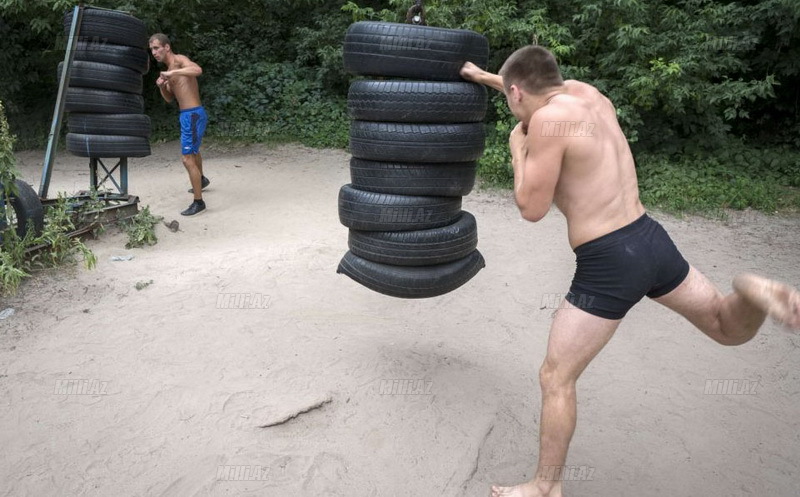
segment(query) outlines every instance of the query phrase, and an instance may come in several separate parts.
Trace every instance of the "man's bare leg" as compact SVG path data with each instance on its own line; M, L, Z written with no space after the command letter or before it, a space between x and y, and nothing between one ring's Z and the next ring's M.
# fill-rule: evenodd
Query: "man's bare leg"
M196 161L196 155L190 154L182 155L182 161L188 173L193 190L195 200L202 200L201 179L202 175Z
M202 161L202 157L200 152L196 153L198 154L194 154L196 164L200 174L201 180L201 189L206 188L210 184L210 180L204 176L203 169ZM189 191L190 193L194 193L194 185ZM190 182L191 180L191 174L190 176Z
M726 345L739 345L747 342L753 338L768 315L773 317L791 327L800 328L800 292L786 285L752 275L739 275L734 280L734 292L725 296L699 271L692 266L687 277L675 290L654 300L679 313L707 335L719 343Z
M733 281L733 287L736 292L780 324L791 329L800 330L800 291L788 285L756 275L744 273L736 276Z
M597 317L575 307L565 301L557 313L551 328L546 357L540 371L540 384L542 391L542 411L540 429L540 449L536 475L532 481L512 487L492 486L492 497L562 497L561 481L552 477L554 473L559 474L565 464L569 444L575 429L577 414L576 381L586 367L612 337L621 320L610 320Z

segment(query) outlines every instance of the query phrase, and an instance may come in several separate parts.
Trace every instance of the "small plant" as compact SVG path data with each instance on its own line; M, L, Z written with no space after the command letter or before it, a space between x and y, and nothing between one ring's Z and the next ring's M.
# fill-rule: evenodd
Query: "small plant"
M59 196L57 202L46 210L44 228L40 235L35 236L33 228L28 230L25 237L20 239L12 228L4 232L2 248L0 252L0 293L4 295L13 295L17 290L21 281L35 270L65 265L76 261L76 256L80 254L87 269L93 269L96 264L96 256L80 239L68 237L69 233L75 229L69 209L67 198Z
M123 225L126 232L130 240L126 244L126 248L133 248L156 244L158 240L155 231L155 226L164 219L160 216L156 217L151 214L148 205Z
M140 281L135 284L136 291L140 291L154 283L152 279L148 281Z

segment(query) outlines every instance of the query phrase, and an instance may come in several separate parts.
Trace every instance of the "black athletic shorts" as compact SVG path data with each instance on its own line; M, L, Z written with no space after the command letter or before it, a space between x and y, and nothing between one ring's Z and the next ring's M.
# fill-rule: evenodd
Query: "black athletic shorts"
M667 294L683 282L689 271L689 265L680 253L667 233L660 224L645 214L628 225L575 248L577 267L567 298L570 303L593 315L608 319L621 319L638 302L645 296L656 298Z

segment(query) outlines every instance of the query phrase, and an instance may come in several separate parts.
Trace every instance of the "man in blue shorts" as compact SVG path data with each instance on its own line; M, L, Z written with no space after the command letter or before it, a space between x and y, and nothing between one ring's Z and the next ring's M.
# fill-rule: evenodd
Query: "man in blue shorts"
M513 487L492 486L492 497L562 497L561 478L553 477L552 468L563 468L577 419L576 381L586 367L611 338L626 313L645 296L679 313L713 340L725 345L739 345L751 340L768 315L791 329L800 329L800 293L793 287L751 274L740 274L733 280L733 293L724 296L708 279L684 259L662 226L647 215L640 201L634 159L618 121L613 103L590 84L572 80L564 81L554 55L540 46L527 46L510 55L497 76L466 62L461 77L503 91L512 114L520 121L510 135L515 200L523 218L536 223L545 216L554 202L567 219L569 242L576 255L577 267L570 290L552 322L546 356L539 372L542 400L539 460L534 479Z
M181 212L182 215L191 216L203 211L206 207L202 195L202 190L211 183L203 174L202 165L202 157L199 151L207 121L207 115L201 104L197 79L202 73L201 67L185 56L173 53L169 38L160 32L151 36L149 42L150 50L156 61L167 65L167 71L162 71L156 82L164 99L168 102L177 99L180 110L182 161L188 173L192 187L189 192L194 194L194 201L187 209Z

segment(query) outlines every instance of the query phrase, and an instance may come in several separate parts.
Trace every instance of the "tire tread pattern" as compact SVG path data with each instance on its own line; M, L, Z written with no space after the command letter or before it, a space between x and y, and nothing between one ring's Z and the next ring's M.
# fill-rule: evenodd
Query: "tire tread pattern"
M461 259L440 265L419 267L408 267L382 264L366 260L355 255L349 251L343 256L336 273L344 274L365 287L385 295L401 298L431 298L448 293L460 287L474 277L486 264L479 250L475 250L467 256Z

